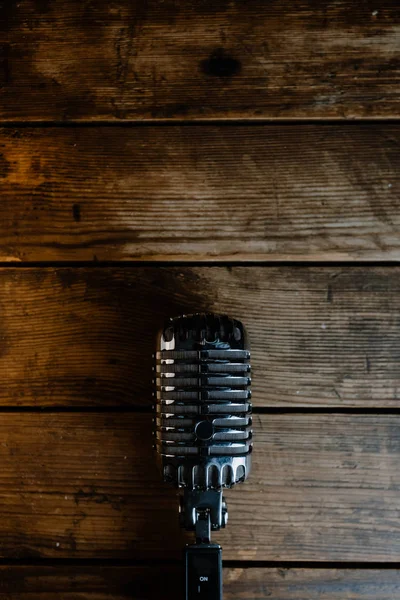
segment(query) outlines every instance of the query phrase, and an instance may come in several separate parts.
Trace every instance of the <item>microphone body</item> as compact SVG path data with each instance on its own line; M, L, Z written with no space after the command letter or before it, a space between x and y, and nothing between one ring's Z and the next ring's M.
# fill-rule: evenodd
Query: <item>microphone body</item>
M155 432L157 455L164 481L172 483L183 490L180 503L180 524L189 531L195 531L196 544L187 547L185 556L186 572L186 599L220 600L222 596L221 546L211 543L211 531L225 527L227 520L227 507L221 491L245 480L251 469L252 435L250 376L250 349L245 329L241 321L213 314L195 314L169 319L158 335L156 357L156 401Z

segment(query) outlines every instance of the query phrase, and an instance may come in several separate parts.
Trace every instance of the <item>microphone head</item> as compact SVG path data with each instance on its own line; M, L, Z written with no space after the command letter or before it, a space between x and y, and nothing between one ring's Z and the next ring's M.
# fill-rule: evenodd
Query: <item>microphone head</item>
M164 480L186 489L208 490L229 487L246 479L251 469L252 433L250 378L250 353L246 330L241 322L223 315L207 314L191 314L169 319L158 335L156 356L156 407L155 428L156 448Z

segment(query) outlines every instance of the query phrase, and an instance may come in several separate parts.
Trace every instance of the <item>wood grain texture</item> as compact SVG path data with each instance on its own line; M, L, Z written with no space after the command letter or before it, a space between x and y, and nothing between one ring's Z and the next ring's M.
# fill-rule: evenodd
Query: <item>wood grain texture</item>
M129 260L194 260L201 261L292 260L305 261L400 260L400 125L355 125L247 126L199 126L68 128L0 129L0 261Z
M50 120L260 118L374 118L399 116L399 66L398 47L399 25L398 2L393 0L330 2L326 0L271 1L253 0L214 3L208 0L198 2L126 0L87 2L76 0L38 1L2 2L1 27L1 82L2 90L0 116L1 120Z
M182 570L170 565L166 566L152 565L153 566L117 567L86 567L82 566L64 567L0 567L0 589L3 600L49 600L55 598L59 600L152 600L159 598L166 600L184 600L179 586L183 579ZM336 569L238 568L224 568L224 599L229 600L264 600L269 597L278 600L343 600L400 600L400 575L397 569L366 569L360 570Z
M18 414L2 413L0 420L0 556L6 558L81 558L180 559L183 544L191 539L178 528L178 500L174 489L160 481L151 447L151 414ZM223 545L225 560L352 561L400 561L400 536L397 523L400 508L399 489L400 416L396 415L333 415L290 414L286 415L254 415L255 445L252 474L246 483L226 492L229 511L229 525L213 537Z
M399 407L400 371L399 367L400 341L398 333L400 308L400 269L396 267L138 267L119 268L3 268L0 272L0 406L105 406L131 405L151 406L152 355L157 331L166 318L184 313L208 311L229 314L244 321L252 343L253 397L254 406Z

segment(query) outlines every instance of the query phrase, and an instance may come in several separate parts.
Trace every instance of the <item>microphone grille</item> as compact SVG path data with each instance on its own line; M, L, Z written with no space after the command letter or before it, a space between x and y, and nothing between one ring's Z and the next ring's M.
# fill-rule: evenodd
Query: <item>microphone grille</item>
M170 319L159 334L156 357L156 410L155 425L156 447L161 463L164 479L175 483L179 486L206 489L210 488L229 487L246 478L249 472L252 447L252 434L250 378L250 352L246 332L240 321L216 314L194 314Z

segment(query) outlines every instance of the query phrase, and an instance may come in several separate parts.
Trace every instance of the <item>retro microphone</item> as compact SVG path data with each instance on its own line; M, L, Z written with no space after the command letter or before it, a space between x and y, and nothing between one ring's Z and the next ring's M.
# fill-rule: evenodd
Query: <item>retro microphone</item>
M185 547L186 600L222 600L222 565L221 546L211 543L211 531L216 531L227 524L227 507L221 491L245 480L249 473L251 464L252 436L250 377L250 350L245 329L240 321L216 314L192 314L170 319L158 335L156 355L156 398L155 435L158 458L164 480L183 490L180 500L180 519L182 527L195 533L196 543Z

